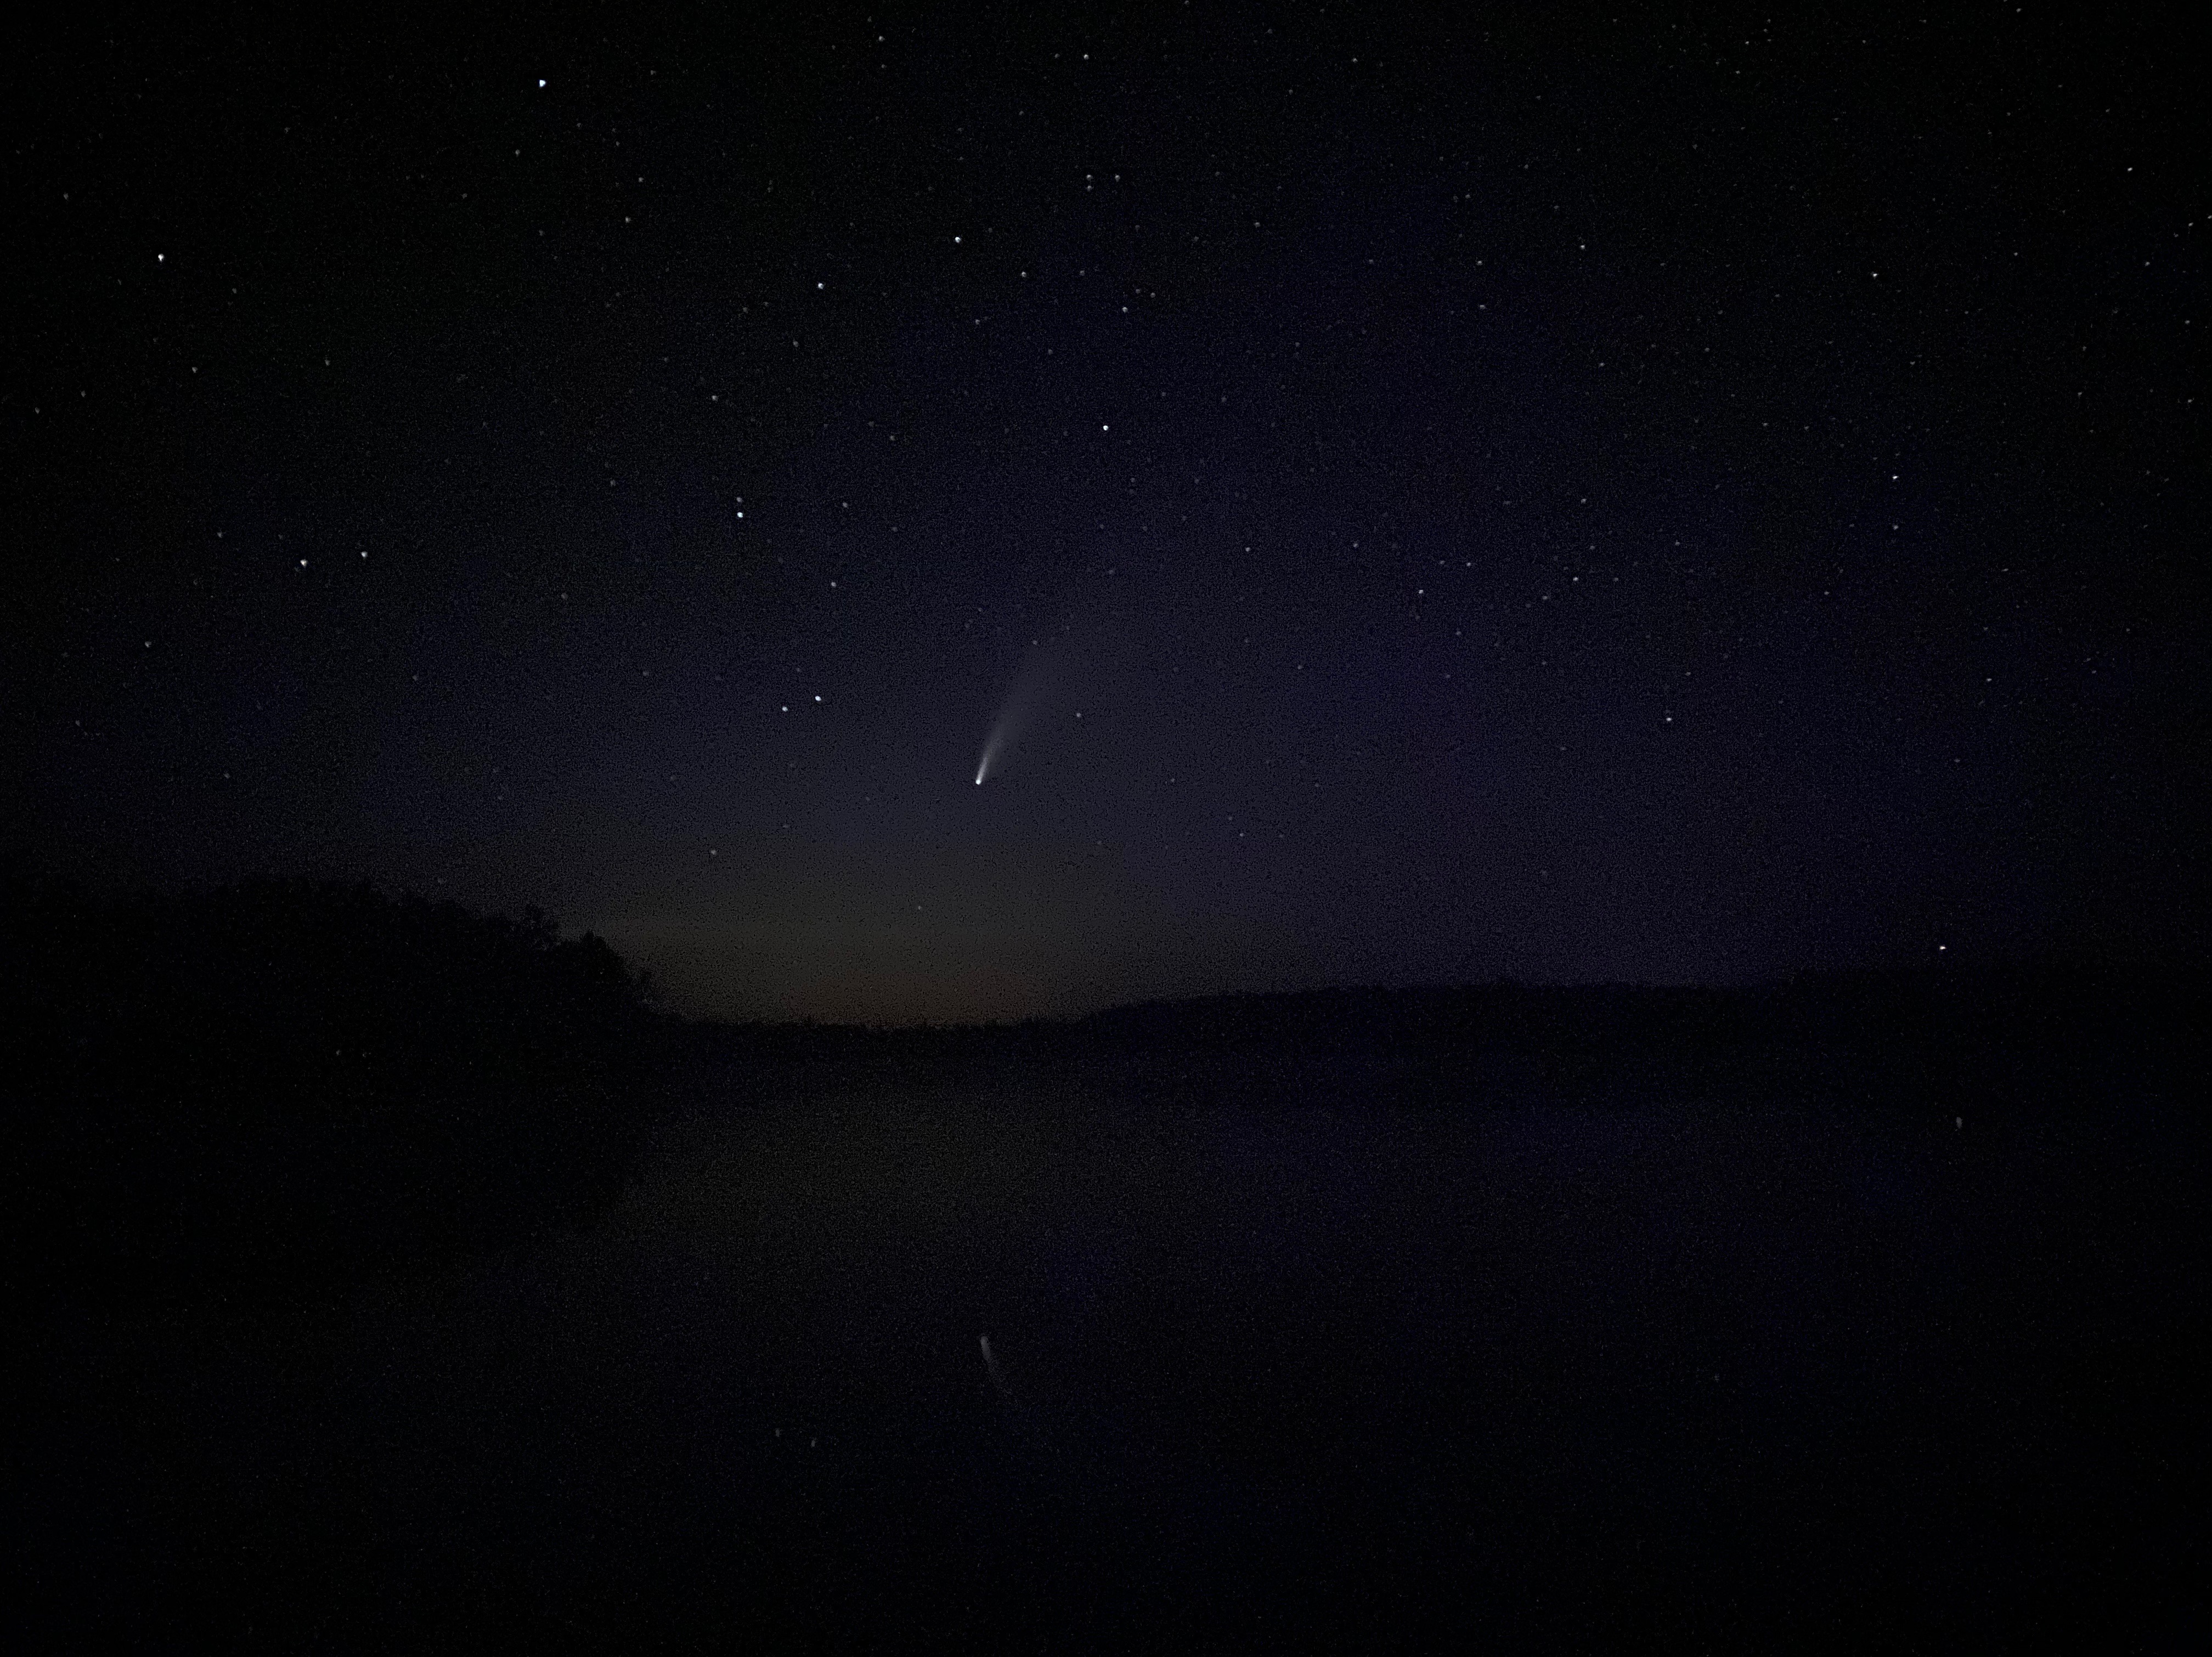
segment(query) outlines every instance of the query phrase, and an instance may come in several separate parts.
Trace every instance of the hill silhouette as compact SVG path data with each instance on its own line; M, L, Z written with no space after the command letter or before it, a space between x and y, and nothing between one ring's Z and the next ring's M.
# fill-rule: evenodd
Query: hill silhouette
M853 1025L691 1023L679 1037L696 1059L771 1072L825 1071L904 1085L1024 1069L1064 1070L1170 1098L1181 1092L1281 1106L1378 1102L1447 1108L1551 1102L1632 1108L1692 1097L1736 1100L1748 1108L1792 1100L1887 1112L1948 1114L1993 1106L2008 1114L2097 1106L2119 1084L2160 1091L2186 1084L2203 974L2185 966L2049 956L1941 968L1806 974L1784 982L1733 987L1490 984L1224 995L1120 1005L1082 1018L986 1026L873 1028Z

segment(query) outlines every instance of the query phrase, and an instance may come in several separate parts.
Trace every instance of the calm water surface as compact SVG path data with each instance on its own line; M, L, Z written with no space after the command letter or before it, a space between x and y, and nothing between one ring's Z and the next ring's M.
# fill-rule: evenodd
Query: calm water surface
M2169 1619L2161 1573L2194 1543L2154 1517L2164 1478L2143 1435L2203 1325L2177 1241L2191 1207L2167 1132L1715 1108L1432 1111L1146 1101L1056 1081L928 1089L795 1089L765 1102L714 1086L600 1230L387 1299L344 1320L309 1353L143 1357L164 1422L116 1497L142 1608L218 1619L255 1609L266 1628L322 1643L537 1628L540 1635L1054 1649L1419 1642L1452 1630L1514 1638L1747 1642L1828 1627L1964 1628L1998 1607L2121 1594Z

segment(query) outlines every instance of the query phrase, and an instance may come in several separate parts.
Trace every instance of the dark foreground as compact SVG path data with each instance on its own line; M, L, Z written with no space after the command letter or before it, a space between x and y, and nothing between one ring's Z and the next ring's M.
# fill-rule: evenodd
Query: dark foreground
M288 1309L54 1313L33 1363L44 1398L10 1472L32 1524L27 1607L64 1641L128 1635L167 1647L203 1630L275 1647L1065 1650L1438 1648L1459 1636L1510 1648L1965 1649L2039 1643L2116 1651L2201 1649L2206 1573L2199 1415L2207 1304L2197 1250L2203 1145L2177 1057L2067 1067L2050 1056L1923 1067L1805 1047L1746 1063L1552 1062L1501 1051L1461 1079L1314 1029L1310 1008L1286 1028L1122 1034L1104 1046L939 1043L927 1053L828 1034L700 1043L683 1083L685 1112L596 1227Z

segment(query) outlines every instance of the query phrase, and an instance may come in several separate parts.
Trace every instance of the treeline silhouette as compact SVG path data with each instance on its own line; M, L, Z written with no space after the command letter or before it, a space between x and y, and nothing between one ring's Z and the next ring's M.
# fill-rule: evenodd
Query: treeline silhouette
M1462 1107L1545 1102L1626 1108L1694 1098L1733 1100L1750 1108L1795 1101L1946 1115L1996 1102L2009 1112L2096 1105L2122 1087L2160 1090L2184 1085L2202 1050L2195 1028L2205 980L2196 967L2069 956L1918 968L1804 974L1784 982L1734 987L1489 984L1225 995L1118 1006L1080 1019L978 1026L890 1028L810 1024L691 1024L682 1038L705 1060L907 1085L939 1085L978 1076L1055 1071L1162 1096L1349 1104L1385 1096L1393 1103Z
M191 893L100 899L69 885L0 881L0 1102L4 1102L4 1226L16 1292L112 1306L222 1301L264 1304L378 1274L417 1271L591 1221L617 1193L664 1110L677 1067L696 1066L732 1103L807 1078L896 1088L1061 1077L1166 1102L1469 1108L1549 1102L1608 1108L1703 1099L1753 1109L1794 1102L1948 1114L2187 1096L2201 1065L2201 969L2069 958L1822 975L1741 989L1485 985L1234 995L1127 1005L1073 1021L919 1029L681 1023L653 1011L644 983L598 938L568 939L540 913L510 920L356 885L267 882Z
M187 894L101 899L69 886L16 879L0 889L0 984L10 1032L0 1040L0 1092L5 1098L5 1224L15 1291L111 1307L185 1302L267 1304L377 1274L414 1272L590 1219L620 1188L648 1131L667 1049L638 980L597 937L565 940L542 913L511 920L357 886L266 882Z

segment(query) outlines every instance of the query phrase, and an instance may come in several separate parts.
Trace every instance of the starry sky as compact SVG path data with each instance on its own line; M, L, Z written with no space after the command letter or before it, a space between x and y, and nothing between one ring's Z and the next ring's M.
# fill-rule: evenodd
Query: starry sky
M653 33L495 20L392 31L64 21L5 56L5 700L9 858L92 882L160 884L268 874L360 878L601 931L691 1013L898 1022L1027 1016L1211 990L1481 980L1712 981L2152 935L2199 913L2205 169L2185 133L2193 88L2166 18L1974 3L1918 21L1652 9L1488 19L1465 7L763 7Z

